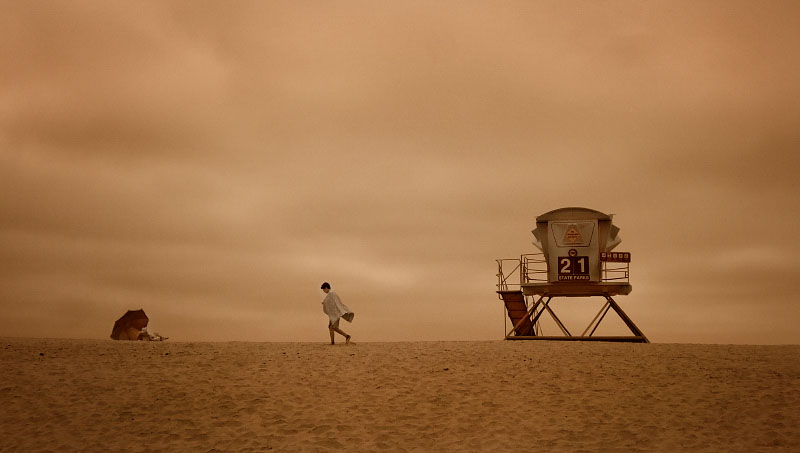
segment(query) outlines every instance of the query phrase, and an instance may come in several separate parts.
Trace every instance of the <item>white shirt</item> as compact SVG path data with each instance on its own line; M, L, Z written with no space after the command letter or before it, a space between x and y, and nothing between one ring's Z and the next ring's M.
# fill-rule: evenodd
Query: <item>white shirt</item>
M354 314L348 307L344 305L338 295L334 291L330 290L322 302L323 308L323 312L328 315L331 323L334 323L342 318L349 322L352 322Z

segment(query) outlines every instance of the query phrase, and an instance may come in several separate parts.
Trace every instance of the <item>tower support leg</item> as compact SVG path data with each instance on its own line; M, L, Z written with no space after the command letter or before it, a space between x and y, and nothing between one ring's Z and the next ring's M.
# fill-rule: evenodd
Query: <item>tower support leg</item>
M529 319L535 327L543 313L548 312L561 330L564 336L522 335L513 335L518 326L514 326L506 335L506 339L511 340L560 340L629 342L649 343L648 339L638 327L610 295L603 295L607 301L580 336L573 336L549 305L554 296L549 296L544 300L545 296L541 296L527 311L526 315L518 324L522 323L525 319ZM632 336L594 336L595 332L607 314L612 308L633 334Z
M649 343L649 341L643 333L627 315L611 296L605 296L608 302L635 336L642 337L645 343Z

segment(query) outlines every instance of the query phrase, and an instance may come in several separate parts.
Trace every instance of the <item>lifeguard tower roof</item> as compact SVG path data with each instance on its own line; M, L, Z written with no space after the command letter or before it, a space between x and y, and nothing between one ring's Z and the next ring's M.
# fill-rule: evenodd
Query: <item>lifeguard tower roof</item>
M550 211L541 215L536 218L536 222L545 222L555 220L569 220L588 219L611 220L611 216L592 209L580 207L566 207Z
M593 256L599 255L600 252L611 252L621 241L619 234L620 229L613 224L612 216L593 209L578 207L567 207L553 210L541 215L536 218L536 228L532 231L534 238L533 244L544 253L546 260L551 261L552 252L565 252L573 246ZM599 282L599 262L596 270L592 272L592 281ZM550 262L551 270L558 267L557 262ZM555 274L550 273L551 282Z

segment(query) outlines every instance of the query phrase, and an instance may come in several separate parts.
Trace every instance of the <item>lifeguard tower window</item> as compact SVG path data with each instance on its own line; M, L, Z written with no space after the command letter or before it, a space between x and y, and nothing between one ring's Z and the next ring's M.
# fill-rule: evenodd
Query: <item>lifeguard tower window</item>
M619 228L613 225L611 216L589 208L569 207L548 212L536 218L536 227L532 232L534 236L534 245L542 252L522 254L519 259L498 259L498 278L497 291L514 326L506 335L506 339L562 339L648 342L646 337L622 310L612 297L631 293L632 289L629 280L630 253L613 251L621 242ZM572 335L553 310L551 300L556 297L589 297L602 296L606 301L603 307L581 336ZM633 336L602 337L593 335L606 313L613 309L632 332ZM565 336L541 336L538 321L545 310L552 316Z

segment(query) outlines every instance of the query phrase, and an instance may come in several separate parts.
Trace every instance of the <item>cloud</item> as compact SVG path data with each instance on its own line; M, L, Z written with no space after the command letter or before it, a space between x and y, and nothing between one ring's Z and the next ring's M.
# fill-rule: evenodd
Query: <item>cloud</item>
M164 14L144 4L131 11L119 4L81 2L71 5L56 3L23 6L9 10L10 35L3 46L9 58L9 70L4 73L4 85L10 89L2 90L4 108L0 109L0 119L7 144L19 150L32 146L53 152L83 155L119 155L185 153L203 137L203 124L210 121L225 89L226 70L212 50L197 45L170 28Z
M0 55L7 64L0 81L0 302L21 328L14 333L36 335L62 309L91 320L59 327L59 336L99 336L93 329L127 306L145 306L169 335L192 339L307 339L328 333L315 324L321 280L333 281L359 316L361 333L371 339L498 338L499 308L494 289L494 259L532 251L530 231L537 215L562 206L585 206L617 214L625 249L634 253L632 306L658 341L699 338L666 322L672 287L707 299L703 314L741 305L732 294L757 294L766 286L781 297L771 307L786 309L798 240L774 232L789 231L799 215L795 192L798 59L792 53L800 37L790 21L795 6L755 7L747 2L694 5L505 3L491 6L414 3L207 3L185 2L126 4L88 1L13 5L0 20ZM728 342L737 338L721 321L712 324ZM769 341L797 341L788 328ZM695 310L695 302L685 299L672 308Z

